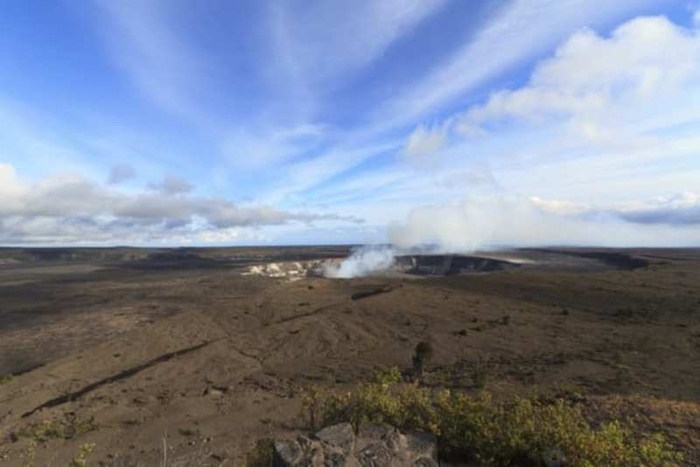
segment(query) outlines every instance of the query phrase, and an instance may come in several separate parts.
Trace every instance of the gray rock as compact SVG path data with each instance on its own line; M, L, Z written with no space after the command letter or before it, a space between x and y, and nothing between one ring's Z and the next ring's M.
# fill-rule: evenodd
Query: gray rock
M355 434L350 423L343 423L327 427L316 433L315 438L328 445L341 448L345 450L350 450L354 449Z
M360 428L359 433L355 434L350 424L344 423L325 428L311 437L301 436L294 440L278 440L274 442L274 456L273 465L281 467L376 467L385 466L394 467L407 466L438 467L436 436L426 433L401 433L389 425L367 425Z

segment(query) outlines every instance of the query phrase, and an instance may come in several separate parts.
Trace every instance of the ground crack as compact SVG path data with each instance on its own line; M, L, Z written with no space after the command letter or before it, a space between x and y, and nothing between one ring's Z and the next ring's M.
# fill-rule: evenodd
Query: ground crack
M296 320L315 315L331 309L335 307L344 303L345 302L337 302L332 304L318 308L308 312L279 319L270 324L281 324L287 322Z
M78 390L49 400L22 415L21 418L25 418L40 410L57 406L77 399L103 386L132 376L146 369L158 364L200 349L221 339L209 341L190 347L164 354L156 358L135 366L86 386Z

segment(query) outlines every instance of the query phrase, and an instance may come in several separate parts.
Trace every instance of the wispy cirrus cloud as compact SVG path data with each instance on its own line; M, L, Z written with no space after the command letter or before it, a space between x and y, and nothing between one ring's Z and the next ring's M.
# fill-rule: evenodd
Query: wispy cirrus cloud
M181 37L168 14L173 12L173 5L167 2L126 0L118 2L98 0L94 3L99 13L100 33L104 38L113 61L125 74L143 96L164 109L204 128L210 127L213 123L212 117L201 102L205 90L213 87L212 76L212 66L197 49Z
M622 24L606 37L589 30L579 31L566 40L551 57L538 63L526 85L516 89L494 91L486 101L450 116L429 131L420 125L407 142L428 141L436 133L451 140L426 157L444 157L454 165L464 153L476 153L498 167L496 176L501 187L481 196L465 194L460 202L445 202L417 207L391 229L392 240L403 246L424 242L437 242L449 249L472 249L498 245L577 244L614 246L693 245L700 241L700 205L693 180L700 178L700 142L695 133L700 123L700 40L697 31L680 26L663 17L640 17Z
M392 0L358 1L342 0L334 2L294 2L278 3L273 6L272 25L275 52L286 75L292 76L297 83L308 89L335 86L379 58L385 50L422 21L434 14L446 4L448 0Z
M692 229L695 207L647 206L643 200L676 199L679 193L694 193L700 173L698 30L684 0L636 0L624 3L595 0L519 0L478 2L397 0L181 3L158 0L112 2L96 0L72 8L84 22L56 11L63 28L61 62L46 38L11 29L19 37L0 50L1 59L16 44L29 44L40 59L23 61L20 46L0 69L16 103L46 103L22 113L4 103L7 97L0 94L0 159L23 175L4 176L6 194L0 218L4 231L43 241L79 238L105 239L117 231L128 238L211 239L262 231L279 240L288 234L329 239L336 230L341 242L366 234L375 237L384 224L405 221L410 212L425 206L449 206L478 199L486 207L503 197L522 207L492 213L572 218L578 227L602 215L638 229L653 228L658 235L673 227ZM583 209L582 216L547 211L559 202L559 209ZM81 26L92 29L99 41L87 43ZM70 64L85 68L78 85ZM316 237L307 222L323 223ZM364 226L353 225L355 216L368 220ZM49 99L63 91L68 99ZM27 21L21 14L9 20ZM593 235L596 223L585 227Z
M369 109L369 124L346 133L341 141L337 141L320 157L312 156L289 168L289 175L296 178L304 177L308 168L319 167L322 161L334 161L336 169L323 171L334 177L377 155L370 153L372 149L392 140L381 136L385 132L395 133L396 129L421 119L425 114L432 115L446 105L455 105L450 101L460 98L493 77L554 45L568 33L581 26L597 22L604 23L635 8L659 2L642 0L632 4L587 3L577 0L562 2L538 0L529 2L512 2L488 18L483 27L464 47L442 59L432 71L419 78ZM434 166L435 155L449 139L449 132L445 132L442 125L419 125L403 147L405 159L424 168L427 161ZM345 153L344 147L355 147L355 154L365 154L365 157L338 158L334 155ZM552 17L559 18L553 28L548 19ZM319 186L328 179L313 178ZM305 182L299 189L308 190L311 184ZM356 141L366 141L363 148ZM288 186L296 186L291 179ZM522 30L530 31L523 37ZM318 48L326 46L324 40ZM299 62L294 60L294 66L299 66ZM343 55L332 53L333 57ZM353 18L361 17L354 13Z
M700 119L697 105L700 98L700 41L696 32L674 24L664 17L642 17L622 24L605 38L590 30L583 30L573 35L558 48L552 57L540 62L533 72L527 84L517 89L494 91L484 103L473 105L463 112L451 115L429 129L419 125L407 142L428 141L437 136L462 152L471 148L484 151L484 146L497 139L502 148L503 161L507 160L508 144L515 144L510 151L512 162L522 162L521 154L527 151L541 154L529 160L531 170L535 164L587 163L588 167L598 167L601 160L609 168L615 164L620 169L665 158L688 156L697 148L697 140L688 129ZM440 146L425 157L438 158ZM620 180L629 180L629 176L620 176Z
M521 64L547 51L578 28L608 23L638 8L661 3L661 0L637 0L629 2L617 2L577 0L533 0L511 2L506 5L484 25L478 33L444 63L439 66L378 109L376 123L382 127L409 124L427 114L438 112L443 105L463 96L511 67Z

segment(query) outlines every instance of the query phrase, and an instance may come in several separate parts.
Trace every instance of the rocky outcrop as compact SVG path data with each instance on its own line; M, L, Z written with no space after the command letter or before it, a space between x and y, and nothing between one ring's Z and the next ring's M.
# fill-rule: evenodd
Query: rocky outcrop
M434 435L425 433L412 433L402 434L389 425L367 425L360 428L356 435L350 424L344 423L325 428L311 437L301 436L294 440L279 440L274 442L274 466L329 466L365 467L374 466L406 466L437 467L437 443Z

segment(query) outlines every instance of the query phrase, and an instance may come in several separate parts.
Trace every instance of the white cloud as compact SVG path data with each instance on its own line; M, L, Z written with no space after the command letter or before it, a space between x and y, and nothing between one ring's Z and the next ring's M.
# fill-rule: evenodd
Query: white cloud
M460 50L416 85L407 89L380 112L379 121L390 119L392 125L410 121L427 112L434 111L443 104L458 97L506 69L524 61L556 43L578 28L611 20L644 4L661 3L661 0L638 0L622 2L589 1L585 0L533 0L511 2L496 15Z
M555 197L570 197L576 192L577 202L587 202L592 198L622 199L669 195L672 191L694 190L693 178L700 171L698 127L700 120L700 36L697 31L683 28L662 17L640 17L627 22L615 29L609 37L602 37L589 30L579 31L561 45L552 56L536 66L528 83L518 89L496 91L486 101L445 119L438 127L447 134L451 144L431 157L441 156L456 167L471 159L489 161L505 189L528 196Z
M700 173L700 139L696 136L700 128L700 33L674 24L664 17L639 17L621 25L605 38L588 29L577 32L561 45L551 57L537 64L528 83L517 89L494 92L484 103L475 105L435 126L453 143L430 156L443 155L454 168L473 158L489 162L494 169L493 191L479 197L470 192L461 202L438 202L413 209L403 222L394 223L389 230L391 240L402 247L435 242L447 249L470 250L499 245L588 245L621 246L629 245L672 246L700 244L700 205L696 191Z
M511 2L445 63L441 64L424 79L402 92L378 113L377 124L384 128L409 123L426 114L438 110L442 105L463 95L505 70L541 53L581 27L613 21L644 5L662 4L664 0L638 0L619 2L600 0L532 0Z
M700 194L693 192L685 192L669 197L660 197L652 201L631 203L628 203L619 207L616 207L611 210L624 219L633 222L644 224L692 225L700 225Z
M339 215L284 211L265 205L239 206L225 199L189 196L186 191L192 186L179 179L168 176L153 192L126 193L98 185L76 175L58 174L34 183L22 181L11 165L0 162L0 241L4 243L46 243L126 241L145 244L150 241L183 239L232 237L238 228L280 225L291 222L310 223L315 221L360 222L356 217L343 217Z
M532 196L527 200L534 206L547 213L555 215L579 215L590 211L591 209L590 205L583 203L578 203L567 200L549 199L544 199Z
M8 199L24 192L25 190L17 175L13 166L9 164L0 162L0 194L3 199Z
M471 107L465 114L455 119L454 125L459 129L506 118L515 118L536 121L557 116L576 118L580 120L583 133L593 139L602 138L603 125L595 126L596 122L623 104L638 106L642 100L647 108L658 100L667 98L698 84L700 77L700 36L673 24L665 17L645 17L632 20L618 27L609 38L604 38L589 29L576 33L557 50L553 57L539 64L533 73L528 85L514 91L502 91L494 93L485 104Z
M700 194L693 192L685 192L674 195L647 200L636 200L629 202L598 206L582 203L577 203L566 200L542 199L535 196L528 200L535 206L548 214L575 216L586 218L594 217L601 214L610 215L633 223L644 224L693 225L700 226Z
M420 124L410 135L405 146L404 151L410 161L421 164L427 162L426 158L433 155L443 147L445 143L445 132L443 128L438 127L434 128L430 128Z
M472 188L480 186L492 187L496 187L497 183L490 168L485 165L475 165L461 169L451 170L441 175L437 180L440 186L448 188Z
M422 206L411 211L405 222L392 224L389 229L390 240L396 247L407 248L434 243L445 251L469 251L506 246L532 246L577 245L618 247L623 246L691 246L700 243L700 217L697 203L693 222L670 222L668 217L651 222L624 216L622 212L579 206L566 201L532 200L514 196L500 197L496 196L462 200L463 202Z
M192 184L181 178L174 175L166 175L160 182L154 183L150 183L147 187L151 189L167 195L178 195L190 192L194 188Z
M20 180L12 167L0 167L0 222L17 232L31 224L46 238L99 237L113 234L164 236L171 238L245 238L247 225L287 229L287 222L346 220L325 210L372 218L373 225L402 216L412 206L479 194L501 192L540 214L569 217L595 212L648 225L662 218L677 224L693 219L695 207L678 208L670 218L665 207L627 207L619 202L651 198L673 199L673 193L692 190L700 173L698 127L700 103L698 31L681 28L662 18L643 18L628 22L604 37L583 26L604 30L647 5L662 5L664 0L605 1L601 0L518 0L498 3L492 18L476 18L484 27L476 30L465 20L465 43L455 52L421 57L432 66L425 75L401 80L407 88L396 88L393 76L375 74L386 70L383 55L394 61L392 47L414 46L420 54L423 37L411 36L414 31L433 35L439 25L426 23L449 0L404 0L268 3L272 31L252 17L239 22L232 36L222 29L195 35L186 27L214 12L165 2L98 2L98 29L105 36L113 62L149 101L183 118L177 122L160 118L154 128L99 132L95 123L64 118L65 125L34 124L35 138L0 108L0 136L18 171L32 180ZM491 78L520 79L504 73L548 52L564 41L552 56L537 65L528 82L520 88L497 92L481 103L440 122L435 112L462 107L486 90ZM138 169L114 166L109 187L90 182L105 175L105 165L125 161ZM44 176L65 163L68 171L89 176ZM336 112L336 99L354 99L351 112ZM95 113L119 119L120 109L96 107ZM396 162L439 165L428 170L413 170ZM252 201L244 205L227 201L230 194ZM147 186L147 181L165 172L173 175ZM393 93L388 103L375 100L385 92ZM259 47L272 36L274 51ZM355 77L371 89L353 86ZM242 44L227 43L239 37L246 36ZM196 195L188 181L198 181ZM409 137L401 128L415 127ZM132 125L148 123L139 116Z

